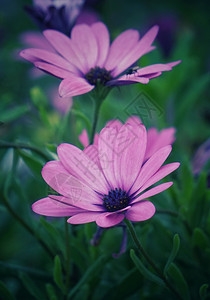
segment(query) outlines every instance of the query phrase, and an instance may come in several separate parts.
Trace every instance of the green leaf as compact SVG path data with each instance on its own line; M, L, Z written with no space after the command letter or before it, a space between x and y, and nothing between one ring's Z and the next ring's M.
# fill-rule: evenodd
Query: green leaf
M77 117L83 120L86 125L86 126L89 132L91 129L91 123L90 121L85 114L80 111L75 109L71 109L71 113L75 115Z
M193 234L193 244L203 250L208 247L210 246L210 242L207 235L205 234L201 228L195 228Z
M88 298L90 289L88 284L86 284L82 286L76 295L75 294L74 300L87 300Z
M200 287L199 292L199 293L201 300L204 300L208 298L206 298L207 296L207 290L209 285L208 284L204 284Z
M46 298L45 294L41 292L40 286L36 285L31 279L29 276L24 273L20 272L19 276L23 283L23 284L28 291L34 298L38 300L42 299L45 300Z
M0 121L4 123L8 123L16 120L22 116L23 115L29 112L29 110L28 106L24 105L13 108L11 108L5 111L2 111L2 113L0 113Z
M178 234L175 234L173 240L173 245L172 250L169 257L164 269L164 273L165 275L167 271L169 266L170 266L170 265L174 260L179 250L180 246L180 239Z
M99 271L103 269L105 264L108 259L108 256L104 256L104 255L100 257L87 269L87 270L83 276L80 280L74 287L70 292L68 295L68 299L69 299L74 296L74 295L81 287L82 286L90 281L93 277L97 275Z
M46 289L48 296L50 300L58 300L54 287L50 284L46 284Z
M39 160L36 158L31 155L33 154L29 154L22 150L18 150L18 152L21 157L25 163L34 174L40 178L42 178L41 174L42 166L43 168L43 163Z
M0 296L1 296L3 300L15 300L14 294L13 296L12 294L7 287L1 280L0 283Z
M171 263L169 267L167 272L168 274L173 280L176 286L176 288L182 296L184 300L189 300L190 298L189 288L187 283L183 275L178 267L173 263Z
M56 255L54 261L54 267L53 274L54 280L57 285L62 291L65 295L65 286L63 280L62 268L60 259L58 255Z
M36 87L31 88L30 92L30 96L33 103L38 109L41 107L46 106L48 103L47 99L43 92L39 87L35 86Z
M130 251L130 256L140 273L146 278L151 281L154 282L159 285L164 285L164 283L162 279L157 276L147 269L136 255L134 250L132 248Z

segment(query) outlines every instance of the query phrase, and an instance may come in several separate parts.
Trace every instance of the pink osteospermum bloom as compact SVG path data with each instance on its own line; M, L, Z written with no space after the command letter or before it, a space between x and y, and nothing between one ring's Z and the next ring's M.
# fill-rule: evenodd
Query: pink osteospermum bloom
M46 30L42 33L57 53L42 49L34 48L23 50L19 55L30 61L38 68L62 79L62 81L59 87L59 92L61 96L74 96L87 93L94 89L98 84L101 86L110 86L123 85L137 83L147 84L151 79L161 75L163 71L170 71L173 66L177 65L180 61L164 64L156 64L141 68L129 68L142 56L155 48L152 44L158 32L158 26L152 27L140 40L139 32L133 29L127 30L122 33L110 44L110 39L107 27L100 21L89 26L85 24L76 25L72 30L70 38L60 32L53 30Z
M66 144L61 144L57 149L59 161L51 161L46 164L42 171L42 175L47 184L56 191L60 195L51 195L34 203L32 207L33 211L39 214L49 216L60 217L69 216L68 222L72 224L79 224L92 222L96 222L99 227L112 227L122 222L124 218L133 221L143 221L152 217L155 212L155 206L146 199L169 188L174 182L166 182L153 187L152 186L179 167L179 163L172 163L162 166L173 148L169 145L158 149L146 162L145 159L147 144L147 133L143 124L138 124L130 119L123 125L116 120L109 124L99 133L97 145L90 145L82 151L74 145Z
M145 161L161 148L165 146L173 144L175 140L175 128L173 127L168 128L164 129L159 132L157 130L154 126L148 130L147 137L147 145L145 155ZM85 128L79 136L79 140L84 147L87 147L89 144L89 139L88 134L86 129ZM137 122L135 123L142 124L141 120L136 117L132 117L127 120L130 122ZM96 133L94 137L94 141L93 144L97 146L98 142L98 134ZM108 121L107 126L111 125L113 121ZM120 121L118 121L118 126L120 126ZM121 126L123 125L121 122Z

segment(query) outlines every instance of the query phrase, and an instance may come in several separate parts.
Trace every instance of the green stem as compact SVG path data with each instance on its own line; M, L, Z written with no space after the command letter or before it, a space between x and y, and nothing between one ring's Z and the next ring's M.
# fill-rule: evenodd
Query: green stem
M95 134L98 120L99 113L102 101L99 100L98 102L96 99L95 104L95 108L93 122L92 129L91 133L90 144L93 144Z
M145 251L138 238L135 230L134 227L130 221L126 219L124 219L124 220L135 244L139 252L145 259L148 263L153 269L156 273L165 283L167 287L171 290L174 295L176 295L177 299L183 299L171 285L166 278L162 272L155 264L150 258Z
M9 212L25 229L26 230L34 237L36 238L39 243L45 250L49 255L52 258L54 258L54 256L53 254L46 244L42 241L40 237L36 235L35 231L15 212L10 205L8 201L5 196L2 196L3 202Z
M31 150L31 151L36 153L42 157L47 161L51 160L51 157L49 156L45 153L39 149L33 146L28 145L20 143L21 144L17 144L6 142L5 142L1 140L0 143L0 148L5 148L22 149Z
M67 222L67 218L64 219L65 225L65 236L66 252L66 293L68 293L70 280L70 248L69 231L69 224Z

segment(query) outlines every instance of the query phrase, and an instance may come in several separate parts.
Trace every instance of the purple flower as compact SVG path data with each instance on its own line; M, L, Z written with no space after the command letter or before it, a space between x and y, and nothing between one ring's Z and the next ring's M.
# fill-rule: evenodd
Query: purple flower
M83 24L75 26L72 30L70 38L57 31L51 30L44 31L44 35L57 52L57 54L53 52L41 49L27 49L22 51L20 55L31 62L37 67L57 77L63 79L59 87L59 92L62 97L79 95L87 93L99 86L98 91L103 92L102 87L107 87L137 83L147 84L150 79L160 76L163 71L170 71L173 66L177 65L180 61L164 64L156 64L141 68L137 67L131 68L141 56L151 51L155 48L152 44L158 32L158 26L152 27L140 40L138 31L131 29L122 33L110 44L109 32L103 23L99 22L90 26Z
M167 189L174 183L168 182L151 187L156 183L179 167L179 163L172 163L162 166L169 155L172 148L170 145L162 147L145 160L147 145L147 133L144 125L139 122L135 119L130 118L124 125L116 120L106 126L100 133L98 137L98 144L89 146L82 151L74 145L66 144L61 144L57 149L59 161L51 161L46 164L42 171L42 175L47 184L56 191L59 195L51 195L34 203L32 207L33 211L42 215L59 217L70 216L68 222L72 224L79 224L91 222L96 222L99 227L112 227L122 222L124 218L133 221L143 221L152 217L155 212L155 207L150 201L146 199Z
M32 18L42 30L47 29L55 29L68 35L69 35L71 29L75 23L76 19L80 12L84 3L84 0L33 0L33 6L25 6L25 9Z

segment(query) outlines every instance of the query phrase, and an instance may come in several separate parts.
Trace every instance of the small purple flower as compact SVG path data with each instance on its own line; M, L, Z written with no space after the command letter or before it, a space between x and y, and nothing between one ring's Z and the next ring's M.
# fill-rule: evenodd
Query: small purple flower
M59 87L59 92L61 97L81 95L89 92L96 87L99 87L98 91L103 92L103 87L108 87L138 83L147 84L150 79L160 76L163 71L170 71L172 67L180 63L180 61L164 64L156 64L140 68L141 67L130 68L141 57L155 48L152 44L158 32L158 26L153 27L140 39L138 31L131 29L122 33L110 44L109 31L103 23L99 22L90 26L83 24L74 26L71 33L71 38L55 30L48 30L44 31L44 35L58 54L41 49L27 49L22 51L20 55L31 62L37 67L57 77L63 79Z
M69 35L71 29L75 23L76 19L80 13L85 0L33 0L33 6L25 6L25 8L28 13L34 20L42 30L47 29L54 29L64 33L65 34Z
M147 199L169 188L174 182L168 182L157 185L153 188L152 186L179 167L179 163L172 163L162 166L172 150L171 144L157 150L145 161L147 145L147 133L144 125L130 118L124 125L116 120L109 124L99 133L97 146L92 144L83 150L83 151L73 145L63 143L57 149L59 161L51 161L46 164L42 171L42 176L49 186L59 194L57 195L51 195L34 203L32 207L33 211L42 215L60 217L69 216L68 222L72 224L80 224L92 222L96 222L98 226L106 228L114 226L120 223L126 218L131 221L143 221L152 217L155 212L155 206Z

